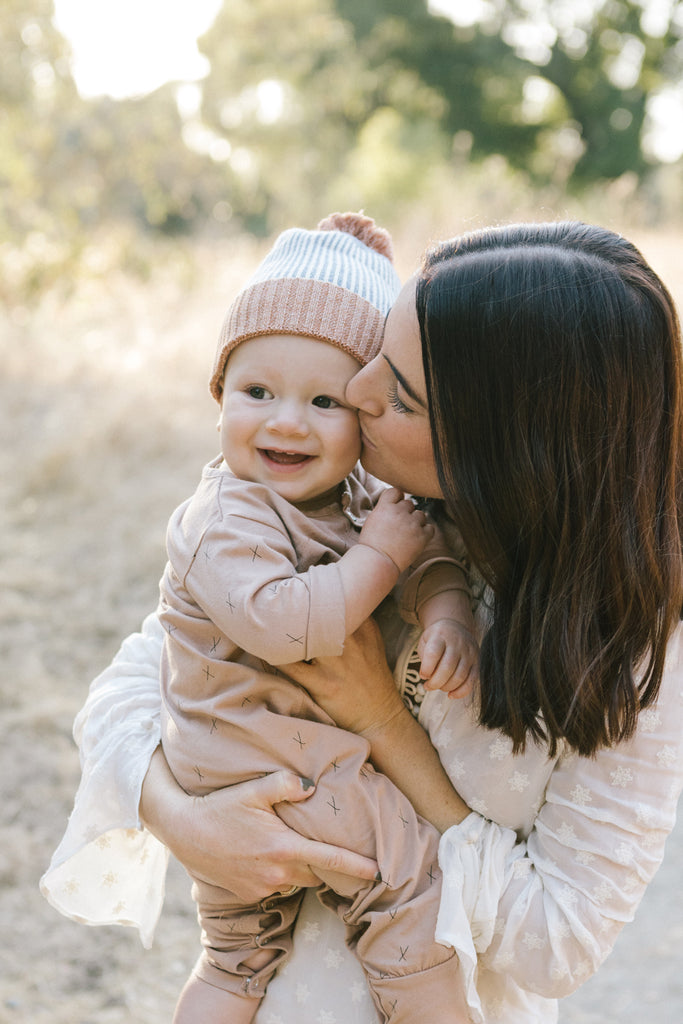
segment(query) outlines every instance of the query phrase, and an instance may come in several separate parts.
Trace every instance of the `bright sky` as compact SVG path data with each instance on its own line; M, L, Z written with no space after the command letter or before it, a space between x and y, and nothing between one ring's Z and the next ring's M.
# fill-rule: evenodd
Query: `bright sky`
M149 92L169 80L192 80L202 77L209 68L196 47L196 39L209 27L221 5L221 0L54 0L56 26L70 41L74 60L72 70L79 90L84 97L105 94L118 98Z

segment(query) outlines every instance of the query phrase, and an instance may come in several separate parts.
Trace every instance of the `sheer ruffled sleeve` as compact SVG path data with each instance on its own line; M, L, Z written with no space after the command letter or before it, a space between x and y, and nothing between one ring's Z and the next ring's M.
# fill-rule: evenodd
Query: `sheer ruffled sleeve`
M146 618L141 631L127 638L109 667L92 682L86 702L74 722L74 738L79 748L82 776L66 831L41 882L41 892L58 911L84 924L124 924L138 927L143 945L148 948L162 907L168 851L149 831L141 827L138 810L142 784L160 737L159 665L164 633L155 614Z
M635 737L590 759L570 754L560 758L552 771L534 826L522 842L516 832L474 813L443 836L439 855L445 878L436 939L455 947L464 970L473 1021L484 1021L478 989L486 990L485 974L503 975L522 989L552 1000L570 994L596 970L611 950L621 927L632 919L647 886L663 859L665 842L675 822L677 802L683 785L683 630L680 626L670 643L665 676L657 705L641 713Z

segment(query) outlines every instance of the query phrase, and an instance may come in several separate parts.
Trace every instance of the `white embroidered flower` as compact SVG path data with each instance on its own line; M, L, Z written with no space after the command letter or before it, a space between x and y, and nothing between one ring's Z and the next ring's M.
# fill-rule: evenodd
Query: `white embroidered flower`
M635 872L628 876L623 885L624 891L628 894L638 890L641 886L641 880Z
M562 965L556 964L551 969L550 973L553 980L560 980L566 977L569 973L567 967Z
M493 961L493 971L504 971L512 967L515 962L515 955L511 952L501 952L496 955Z
M659 712L656 709L650 708L642 711L639 716L639 724L641 729L645 732L651 733L655 731L657 727L661 724L661 717Z
M603 881L593 889L592 896L596 904L600 906L608 900L613 894L613 887L609 882Z
M580 806L585 806L592 802L592 794L589 788L577 784L571 791L570 796L575 805Z
M307 922L304 927L303 932L303 939L308 943L315 943L319 938L321 930L319 924L314 922Z
M571 930L568 923L564 917L556 921L551 929L552 935L555 940L561 940L570 936Z
M620 766L610 773L611 784L615 787L622 788L626 788L629 783L633 781L633 774L630 769L624 766Z
M307 1002L311 994L310 990L305 983L297 983L295 992L296 994L296 999L299 1004L303 1004Z
M284 1024L282 1017L276 1014L270 1013L267 1019L266 1024Z
M325 952L324 959L325 966L331 969L338 969L344 960L342 951L328 947Z
M448 727L442 727L438 732L437 745L441 748L446 748L453 742L453 731Z
M580 961L574 972L574 976L578 979L585 979L591 975L592 969L590 962L584 959L585 960Z
M527 773L516 771L508 778L508 785L513 792L523 792L529 785L529 777Z
M562 822L557 831L557 837L560 842L568 844L575 838L575 831L572 825L567 822Z
M118 884L119 880L118 876L116 873L109 871L102 876L102 885L107 888L110 888Z
M508 737L499 736L489 745L489 758L495 760L503 760L512 752L512 742Z
M676 752L671 746L664 746L657 754L657 760L662 767L669 767L676 763Z
M534 950L542 949L546 944L546 940L536 933L526 932L522 939L523 944L527 949Z
M513 877L517 879L527 877L531 870L532 866L530 860L526 856L518 859L514 862L513 869Z
M477 798L469 800L470 809L486 818L488 811L487 805L485 801Z
M465 775L466 769L462 760L456 757L446 766L447 773L452 781L455 781L461 778Z
M337 1019L333 1011L321 1010L317 1020L316 1024L337 1024Z
M633 851L630 845L622 841L615 849L615 857L620 864L626 865L631 862L633 855Z
M570 885L564 885L558 896L558 902L565 907L570 907L576 904L577 900L577 893Z
M588 851L583 850L576 852L575 859L577 863L584 866L588 866L590 864L596 859L594 854Z
M80 885L76 878L71 877L64 883L63 890L66 894L71 895L75 894L79 891Z
M504 1001L498 998L489 1003L487 1007L488 1015L492 1020L502 1020L504 1012L506 1011L506 1007Z
M360 982L354 982L351 988L351 997L353 1003L358 1003L363 1001L369 997L367 986Z
M647 828L652 827L654 820L654 809L647 805L639 804L635 806L636 818L639 824Z

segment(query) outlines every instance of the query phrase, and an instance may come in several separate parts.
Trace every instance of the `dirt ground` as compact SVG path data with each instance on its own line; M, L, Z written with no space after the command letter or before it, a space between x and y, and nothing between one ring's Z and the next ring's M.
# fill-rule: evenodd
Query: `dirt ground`
M181 261L143 287L113 273L91 275L66 299L52 293L30 310L19 307L0 315L0 437L0 647L2 662L0 713L0 1024L159 1024L170 1019L176 995L197 952L197 930L184 871L172 864L164 913L152 951L144 952L135 933L123 928L90 929L61 918L39 895L38 882L63 831L80 773L70 726L91 678L107 663L121 641L155 605L157 581L162 568L164 527L171 509L194 488L200 466L215 453L215 408L205 386L224 309L255 262L255 246L245 243L202 256L198 275ZM633 925L627 928L602 972L562 1005L561 1024L634 1024L656 1013L657 1024L679 1024L683 1018L682 946L683 942L683 823L669 841L666 859ZM680 240L674 235L645 236L633 235L683 304Z

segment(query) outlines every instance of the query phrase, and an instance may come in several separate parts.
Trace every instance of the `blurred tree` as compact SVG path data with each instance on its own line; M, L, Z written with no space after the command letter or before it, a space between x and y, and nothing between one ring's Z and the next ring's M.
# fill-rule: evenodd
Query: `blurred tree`
M343 189L378 208L381 178L387 203L414 200L435 164L467 150L473 162L497 152L539 182L582 189L586 184L631 172L643 178L653 164L641 146L650 96L668 82L680 80L683 63L683 0L663 0L656 20L648 0L601 0L576 5L563 0L489 0L480 21L464 26L430 10L427 0L296 0L285 7L277 0L228 0L200 44L212 67L205 85L203 114L212 129L229 141L230 161L245 185L241 196L249 225L266 231L291 218L291 208L304 217Z
M28 230L40 230L45 224L47 213L44 206L42 191L45 167L57 147L62 117L77 101L77 93L70 73L68 45L52 25L53 7L52 0L4 0L0 13L0 237L4 240L20 237Z
M187 233L213 226L222 232L244 229L264 235L297 219L309 224L336 205L355 205L395 223L409 206L451 186L467 160L475 168L491 154L503 154L507 164L541 185L579 190L593 182L630 173L644 181L653 163L642 145L651 97L669 83L680 83L683 70L683 0L485 0L479 20L463 26L432 9L422 0L227 0L200 44L211 68L194 104L185 87L172 82L146 96L118 102L105 98L85 101L78 95L70 71L68 44L53 27L53 0L4 0L0 8L0 290L5 294L22 275L25 287L39 286L85 251L91 239L122 223L153 235Z
M480 21L468 27L451 24L445 17L430 13L426 0L404 0L399 9L389 0L336 0L336 9L352 23L356 40L373 66L411 68L442 100L441 126L451 137L464 130L471 134L473 158L495 152L504 154L512 165L525 168L540 179L558 177L558 167L550 167L549 150L556 149L560 175L579 187L597 180L615 178L629 170L642 177L651 165L641 146L649 97L668 83L680 81L683 70L683 1L668 0L654 6L646 0L603 0L573 4L563 0L490 0Z
M552 87L546 96L562 99L545 122L556 129L575 132L577 161L571 171L575 188L600 179L614 179L629 171L642 178L653 165L643 149L643 136L647 121L649 99L668 84L680 82L683 71L683 3L679 0L664 0L656 5L647 0L598 0L590 4L569 4L564 0L546 0L535 4L527 0L499 0L499 31L518 56L529 64L532 73Z
M210 220L226 194L230 171L208 153L186 145L174 86L170 84L149 95L117 103L105 97L85 101L78 94L70 70L70 47L53 25L53 0L3 0L0 10L0 296L21 301L54 280L76 272L82 256L97 235L116 236L115 226L122 224L166 234L191 231ZM121 240L130 237L124 229Z

